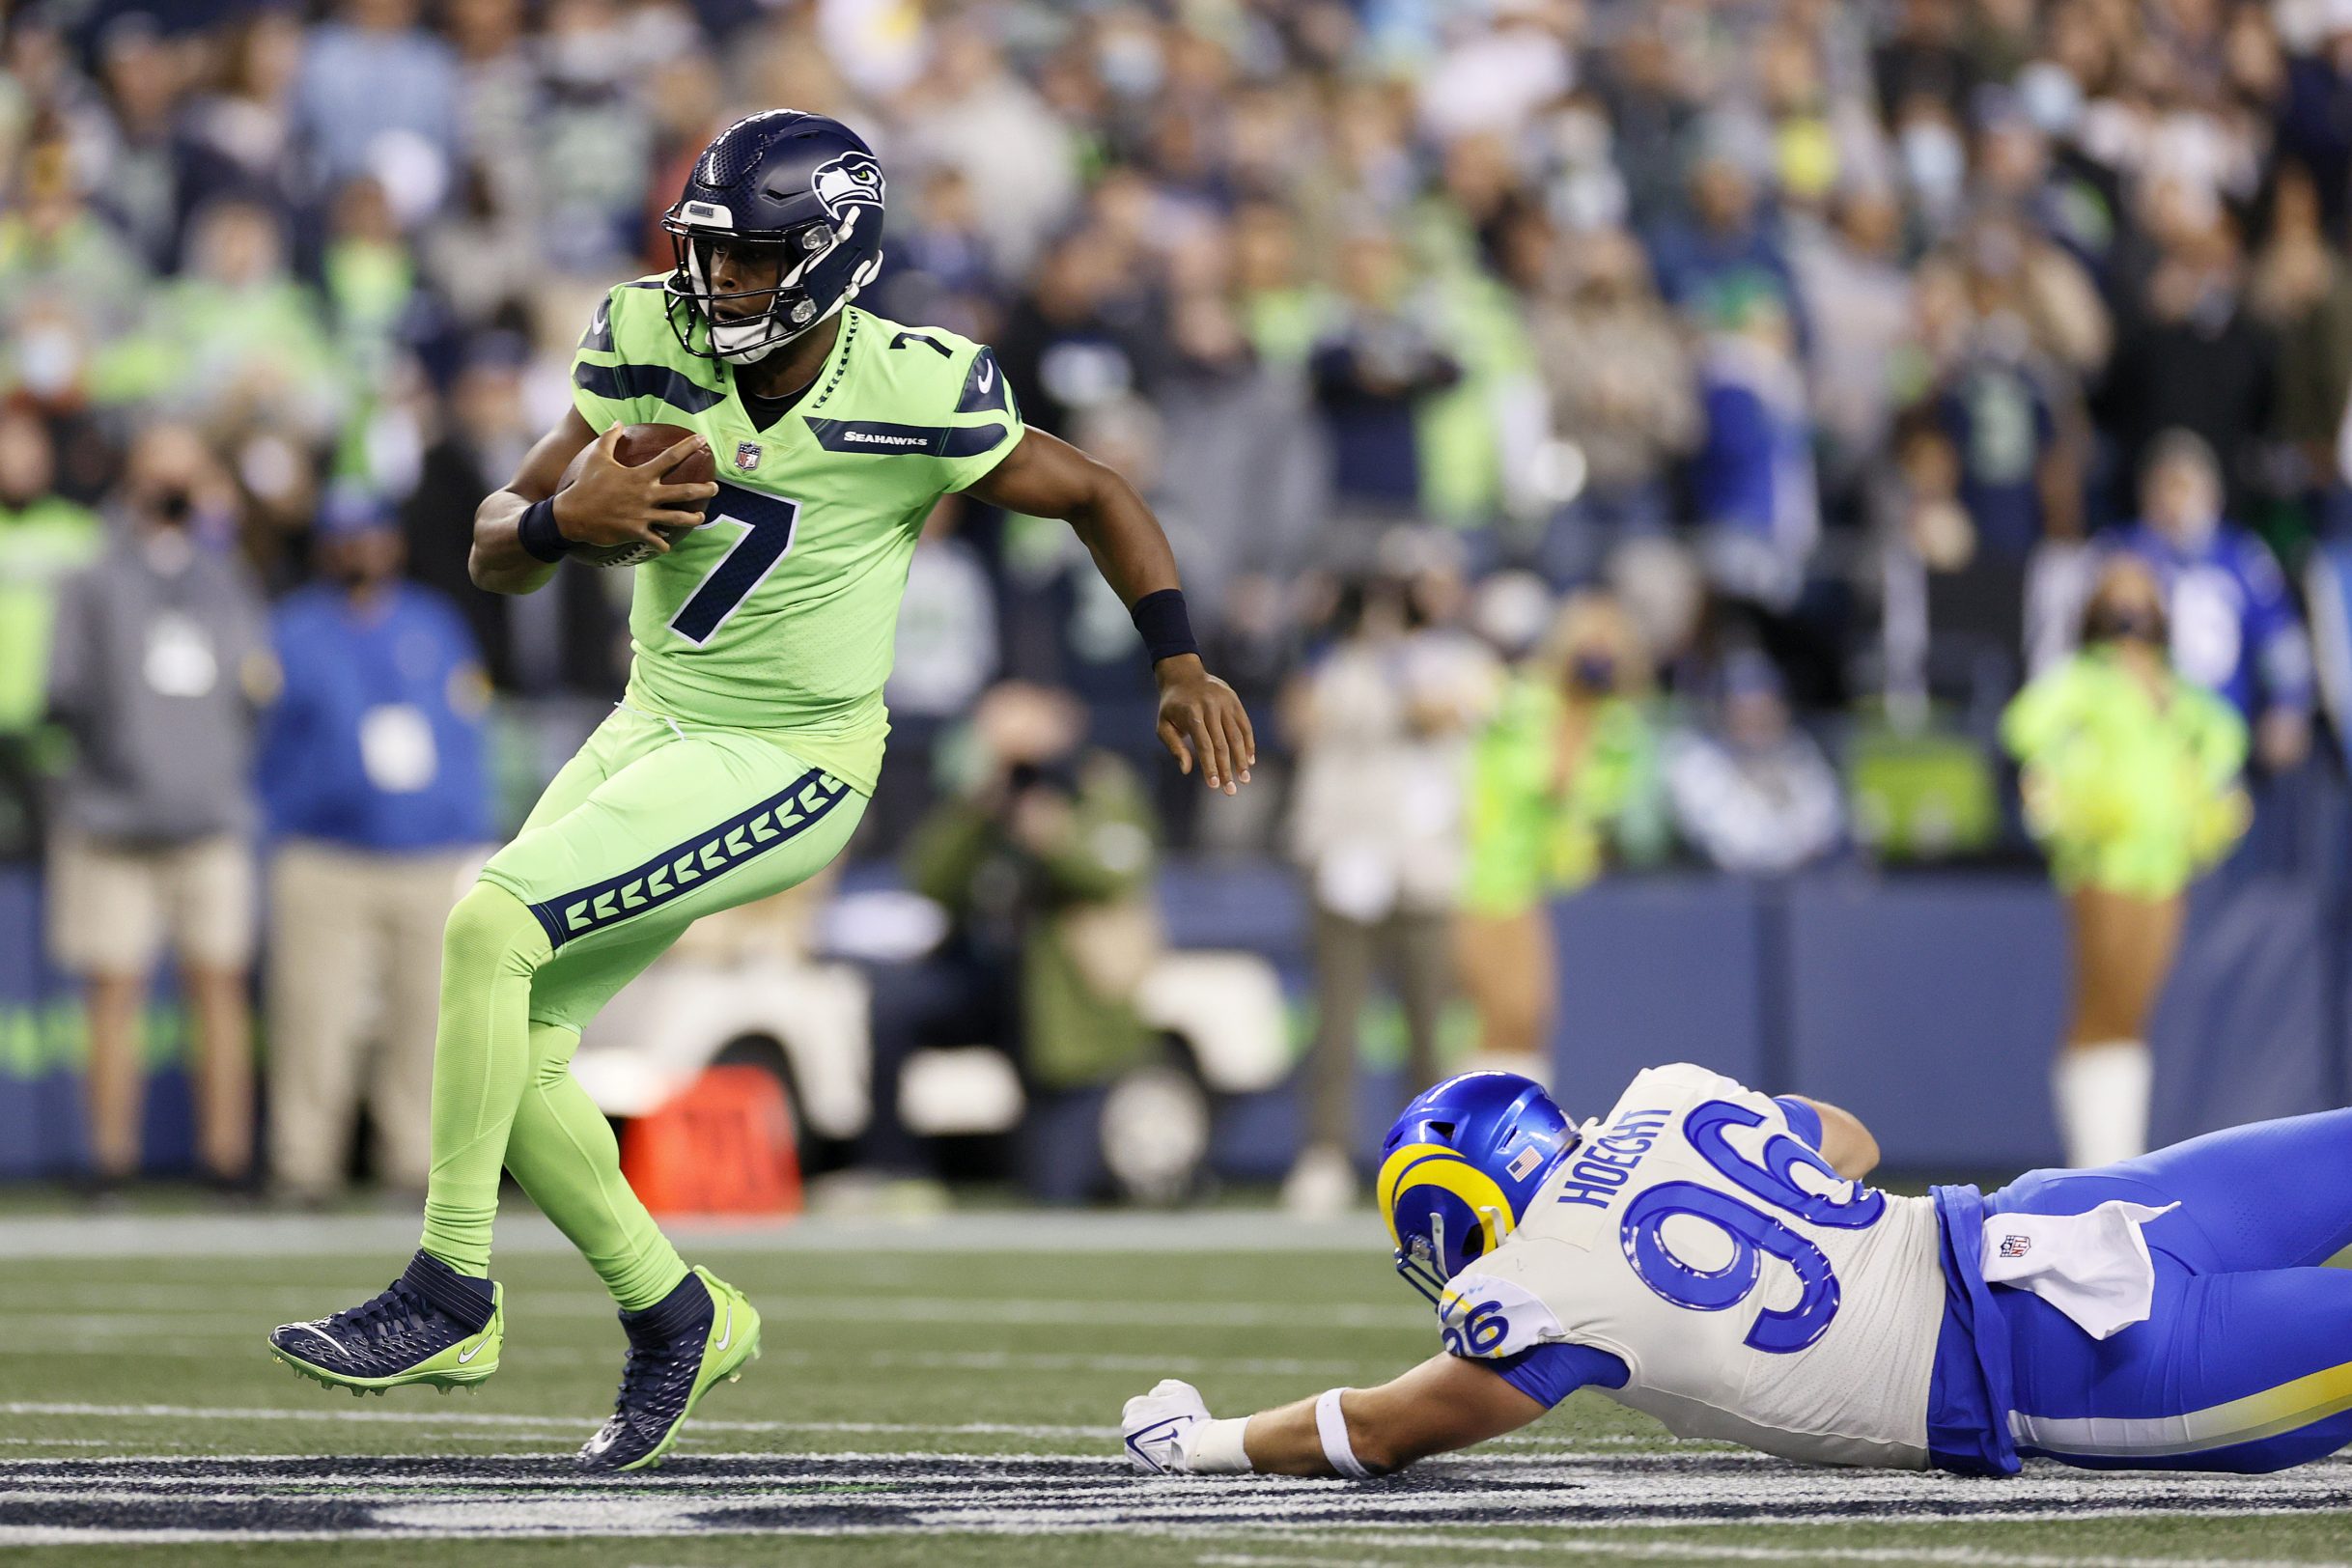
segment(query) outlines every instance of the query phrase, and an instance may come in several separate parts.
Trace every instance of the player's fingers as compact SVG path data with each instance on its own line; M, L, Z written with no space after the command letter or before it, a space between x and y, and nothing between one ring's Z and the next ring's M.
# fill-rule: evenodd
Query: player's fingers
M1240 740L1240 749L1237 754L1244 769L1253 767L1256 760L1254 728L1246 708L1235 695L1230 704L1232 717L1237 727Z
M1240 783L1247 783L1250 779L1250 768L1253 758L1246 735L1246 719L1236 703L1219 715L1231 764Z
M1223 736L1206 710L1195 710L1190 717L1195 748L1203 760L1206 786L1213 790L1222 789L1228 794L1233 793L1232 767Z
M713 482L680 484L657 484L650 489L649 495L657 503L667 505L679 502L709 499L718 494L718 486Z
M1162 718L1157 727L1158 735L1162 744L1179 763L1181 773L1190 775L1192 766L1192 754L1178 727L1172 721Z
M707 450L707 442L701 434L694 434L683 439L664 451L656 461L655 466L658 473L666 473L680 462L699 450Z
M650 528L689 529L701 526L706 519L699 510L658 510L648 514L645 519Z
M651 546L657 553L667 554L672 546L668 538L649 522L630 531L631 538L636 542Z

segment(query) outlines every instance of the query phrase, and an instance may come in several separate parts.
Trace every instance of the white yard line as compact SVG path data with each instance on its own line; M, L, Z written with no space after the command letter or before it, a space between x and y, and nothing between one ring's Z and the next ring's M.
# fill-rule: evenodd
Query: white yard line
M575 1426L580 1417L454 1411L231 1409L168 1405L95 1404L16 1401L0 1404L0 1414L108 1418L152 1418L232 1421L360 1422L364 1423L522 1427ZM993 1435L1040 1438L1111 1440L1119 1435L1116 1427L997 1423L905 1423L774 1421L724 1421L696 1417L691 1428L698 1431L938 1435Z
M783 1221L682 1221L664 1227L691 1251L904 1253L1015 1252L1103 1253L1350 1252L1378 1259L1389 1249L1381 1223L1369 1211L1333 1222L1301 1222L1268 1210L1210 1210L1175 1214L958 1212L914 1220L808 1217ZM418 1220L406 1215L296 1216L199 1214L179 1215L62 1215L0 1218L0 1258L15 1261L42 1258L342 1257L380 1253L393 1263L414 1248ZM503 1254L569 1253L573 1247L543 1217L519 1207L499 1219L498 1247Z
M1888 1546L1864 1548L1803 1547L1781 1548L1723 1544L1646 1542L1588 1536L1526 1543L1525 1549L1554 1554L1627 1560L1726 1560L1771 1562L1907 1562L1976 1568L2325 1568L2311 1559L2269 1559L2235 1557L2084 1556L2004 1553L1987 1549ZM1203 1568L1424 1568L1421 1560L1249 1553L1208 1553L1194 1559ZM1489 1539L1463 1535L1427 1548L1446 1554L1446 1568L1497 1568L1466 1557L1464 1554L1497 1546ZM1413 1549L1416 1543L1372 1535L1353 1538L1371 1546Z

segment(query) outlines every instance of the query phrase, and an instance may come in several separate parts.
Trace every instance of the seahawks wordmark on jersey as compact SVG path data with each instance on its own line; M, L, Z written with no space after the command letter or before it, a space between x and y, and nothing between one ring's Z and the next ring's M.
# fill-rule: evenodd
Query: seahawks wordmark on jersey
M910 559L924 521L939 495L975 484L1018 446L1024 429L990 350L945 329L910 327L845 307L836 343L808 393L770 428L756 427L736 390L733 367L684 352L666 319L659 276L615 287L584 335L573 367L574 406L600 434L616 423L670 423L703 434L718 461L720 491L708 508L709 522L632 574L630 705L674 720L792 732L795 754L867 792L873 788L888 725L882 696Z
M1775 1101L1700 1067L1678 1065L1645 1070L1543 1186L1515 1233L1451 1279L1440 1309L1446 1348L1458 1355L1498 1359L1548 1342L1583 1345L1617 1356L1630 1371L1624 1387L1602 1392L1656 1417L1679 1437L1730 1440L1794 1460L1918 1468L1928 1462L1927 1405L1945 1291L1933 1200L1888 1194L1837 1177L1793 1131Z

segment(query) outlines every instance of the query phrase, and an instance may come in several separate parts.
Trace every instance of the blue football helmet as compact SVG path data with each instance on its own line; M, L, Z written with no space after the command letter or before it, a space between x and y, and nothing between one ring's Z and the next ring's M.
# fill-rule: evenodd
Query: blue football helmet
M867 142L835 119L789 110L772 110L744 118L718 134L696 161L680 197L661 221L672 238L676 266L666 285L669 321L683 348L701 357L753 363L830 318L874 278L881 266L886 182ZM719 293L713 281L712 255L721 245L732 251L773 247L775 284ZM768 298L766 310L742 317L714 307Z
M1436 1305L1447 1281L1474 1259L1492 1250L1515 1230L1546 1179L1580 1140L1573 1124L1542 1087L1527 1078L1503 1072L1472 1072L1442 1080L1414 1099L1392 1126L1384 1144L1376 1199L1390 1227L1398 1273Z

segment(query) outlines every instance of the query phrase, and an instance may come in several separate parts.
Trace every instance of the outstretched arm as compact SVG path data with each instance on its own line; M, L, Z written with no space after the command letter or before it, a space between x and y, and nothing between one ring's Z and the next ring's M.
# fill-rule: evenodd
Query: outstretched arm
M1180 588L1176 562L1163 531L1148 506L1121 475L1047 432L1026 430L1012 453L966 491L986 503L1028 516L1065 518L1084 543L1103 576L1132 610L1147 598ZM1154 672L1160 689L1159 737L1186 773L1198 762L1209 787L1233 795L1255 762L1254 734L1247 715L1232 688L1207 671L1196 652L1180 652L1155 659Z
M1213 1421L1192 1386L1170 1379L1127 1405L1125 1424L1129 1452L1141 1469L1181 1473L1253 1472L1311 1476L1385 1474L1435 1454L1464 1448L1518 1429L1544 1414L1548 1408L1485 1364L1442 1353L1388 1383L1374 1388L1336 1390L1335 1411L1327 1418L1319 1409L1331 1394L1268 1410L1243 1420ZM1351 1455L1356 1470L1343 1468Z

